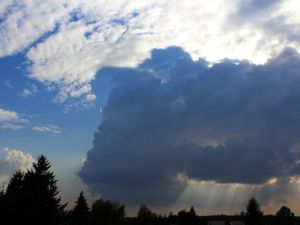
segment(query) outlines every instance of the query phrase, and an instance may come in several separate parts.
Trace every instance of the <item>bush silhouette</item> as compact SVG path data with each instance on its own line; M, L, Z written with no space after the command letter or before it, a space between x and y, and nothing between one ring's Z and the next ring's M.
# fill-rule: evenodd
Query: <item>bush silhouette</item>
M121 205L117 202L113 203L113 202L102 200L104 199L100 199L95 201L92 205L91 216L91 225L122 225L124 224L125 212L125 206Z

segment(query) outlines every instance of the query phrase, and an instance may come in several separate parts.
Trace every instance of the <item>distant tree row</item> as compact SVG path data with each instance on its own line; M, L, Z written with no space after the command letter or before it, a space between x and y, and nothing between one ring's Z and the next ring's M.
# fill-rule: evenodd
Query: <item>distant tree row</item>
M83 192L81 192L77 200L73 209L67 215L66 220L66 224L75 225L114 225L120 225L125 224L125 206L118 203L114 203L101 199L94 201L92 205L92 209L90 210L86 199L83 194Z
M55 176L51 170L51 165L44 155L41 155L31 169L24 173L19 171L15 172L11 178L7 186L0 189L0 210L1 224L14 225L207 225L209 220L221 220L226 221L226 225L229 225L231 220L243 220L248 225L294 225L299 224L299 221L288 207L282 206L275 216L264 216L259 203L255 198L250 198L246 207L246 211L237 216L198 216L192 206L189 211L181 210L174 216L172 212L167 216L158 215L142 204L135 218L126 217L125 206L117 202L112 202L99 199L93 202L90 208L86 199L82 191L81 191L73 209L68 211L65 208L67 204L63 204L60 197Z
M256 199L252 197L249 200L246 208L246 212L242 212L241 214L243 217L247 225L262 225L266 224L266 217L263 216L263 213L260 208L260 205ZM295 216L293 212L287 207L286 206L282 206L278 212L276 213L275 217L269 218L268 219L267 224L286 225L290 225L299 224L299 221L297 221Z
M210 220L224 221L226 225L231 225L231 221L237 220L244 221L246 225L298 225L300 222L287 206L282 206L275 216L264 216L260 208L260 205L255 198L250 198L246 207L246 211L237 216L228 216L224 215L214 216L198 216L192 206L189 210L181 210L174 216L172 212L167 216L159 215L153 212L145 205L141 205L137 214L137 217L133 218L125 218L125 206L118 203L112 203L101 199L96 201L92 204L92 208L90 211L87 202L82 192L81 192L74 208L69 214L69 219L67 224L74 225L142 225L208 225Z

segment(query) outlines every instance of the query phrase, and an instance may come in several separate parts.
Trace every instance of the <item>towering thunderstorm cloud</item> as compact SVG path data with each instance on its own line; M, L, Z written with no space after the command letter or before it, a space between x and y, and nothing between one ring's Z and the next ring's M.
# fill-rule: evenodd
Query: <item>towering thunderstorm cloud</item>
M211 66L203 60L193 61L189 54L176 46L165 49L154 49L151 56L136 68L106 68L101 70L98 75L115 77L116 85L112 90L103 113L103 120L94 136L93 148L88 152L86 161L79 174L82 180L96 192L108 198L128 202L140 203L144 202L161 203L174 201L186 187L185 180L212 181L219 183L263 184L272 178L284 183L289 181L289 177L300 175L300 56L292 49L287 49L263 65L255 65L245 61L224 60Z

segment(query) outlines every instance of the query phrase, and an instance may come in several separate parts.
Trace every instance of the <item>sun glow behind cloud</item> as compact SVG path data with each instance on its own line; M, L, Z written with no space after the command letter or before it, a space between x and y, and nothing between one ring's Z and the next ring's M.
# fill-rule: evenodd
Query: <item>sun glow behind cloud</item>
M291 177L289 184L280 184L277 178L271 178L267 183L256 185L243 184L237 183L222 184L212 181L199 181L185 177L183 182L187 183L187 187L178 199L173 205L174 208L182 206L190 207L191 204L196 207L201 214L239 214L243 208L242 208L250 197L254 196L260 200L265 213L273 213L277 211L280 204L286 204L293 205L293 208L297 211L299 210L297 205L295 205L295 199L299 199L299 178Z

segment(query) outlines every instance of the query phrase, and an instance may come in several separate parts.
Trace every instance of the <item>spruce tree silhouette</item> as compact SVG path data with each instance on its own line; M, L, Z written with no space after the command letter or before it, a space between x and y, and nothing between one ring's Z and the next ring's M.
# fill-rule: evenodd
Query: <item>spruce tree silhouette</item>
M24 180L24 199L26 206L24 209L24 224L37 225L43 224L44 225L57 225L61 223L64 215L64 209L67 204L61 205L61 198L57 196L59 193L54 173L50 171L51 165L45 156L42 155L38 157L37 163L33 163L33 169L29 170L25 175Z
M197 223L197 215L195 211L193 205L190 209L189 213L188 214L189 219L187 220L189 220L189 224L192 225L196 225Z
M253 197L251 197L248 202L246 209L246 221L245 221L247 225L262 225L263 213L260 208L260 205L257 200Z
M0 207L2 210L2 206L4 205L5 192L5 188L3 184L0 188Z
M23 187L24 177L24 173L20 171L16 171L11 177L6 189L6 195L12 195L12 197L20 194L21 191L22 193Z
M71 214L71 225L88 225L89 223L89 209L87 201L84 195L83 196L83 191L81 191L79 196L75 204L75 206Z
M24 193L23 189L24 179L24 175L25 174L20 171L16 171L12 176L7 186L5 194L4 199L6 205L6 209L4 210L6 211L5 215L8 221L10 221L10 224L21 224L23 216L24 216L24 212L23 208L27 206L24 203Z
M6 201L5 188L4 183L0 188L0 212L1 220L7 221L8 219L7 213L8 209L7 203Z
M3 184L0 188L0 208L1 212L3 212L2 209L4 208L4 204L5 192L5 188Z

